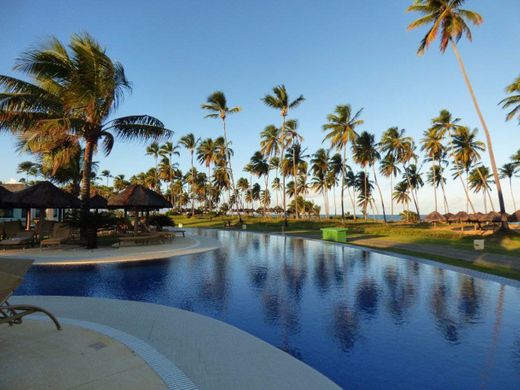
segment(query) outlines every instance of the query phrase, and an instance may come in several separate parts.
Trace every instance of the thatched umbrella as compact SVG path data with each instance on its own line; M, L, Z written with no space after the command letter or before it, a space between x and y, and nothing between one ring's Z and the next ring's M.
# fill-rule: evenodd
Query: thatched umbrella
M501 222L501 214L497 212L493 211L486 214L482 215L479 220L481 222Z
M9 208L11 207L3 203L3 200L5 197L6 196L11 193L11 192L4 187L2 186L0 186L0 208Z
M103 197L102 196L97 194L89 199L89 208L92 209L96 210L103 209L107 209L108 207L108 200Z
M468 219L468 221L474 223L478 223L482 222L482 220L484 217L486 215L480 212L476 212L476 213L469 214Z
M425 221L428 222L433 223L442 222L446 222L447 220L447 218L438 212L437 211L433 211L425 217Z
M460 211L454 215L453 220L459 222L465 222L469 221L469 217L468 213L464 212L465 211Z
M12 192L6 195L3 199L3 203L13 208L24 208L28 209L27 214L27 229L30 225L30 209L33 208L42 210L41 215L42 219L44 215L43 210L51 208L57 209L74 208L79 208L81 205L79 199L73 195L57 187L50 182L45 181L16 192Z
M172 206L170 202L165 199L162 195L141 185L131 185L118 194L111 197L108 201L108 208L120 208L126 210L136 210L136 219L134 225L135 230L137 230L138 220L138 212L144 210L148 211L154 209L171 208Z
M520 210L517 210L509 216L508 221L511 222L520 222Z

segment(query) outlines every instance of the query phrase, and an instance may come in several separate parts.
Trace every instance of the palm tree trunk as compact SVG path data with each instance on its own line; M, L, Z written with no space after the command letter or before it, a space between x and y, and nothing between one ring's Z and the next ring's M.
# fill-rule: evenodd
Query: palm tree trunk
M448 203L446 195L444 180L443 181L441 177L441 181L440 182L443 195L444 202L445 208L445 212L448 213L450 212L449 209Z
M343 147L343 151L342 172L342 176L341 197L341 216L343 222L344 220L345 215L344 210L344 191L346 184L346 144L341 147ZM354 212L354 222L356 219L355 213Z
M385 225L387 222L386 214L385 210L385 206L382 192L378 183L377 177L375 169L375 164L372 165L375 183L379 193L381 201L383 214Z
M435 212L438 212L438 208L437 193L437 188L436 173L435 158L433 161L433 180L434 194Z
M391 211L392 221L394 218L394 207L393 190L393 173L391 173L390 176L390 181L391 187L390 185L391 198L390 196L391 202Z
M87 141L85 147L83 160L81 188L80 192L81 208L81 213L84 220L87 216L89 209L90 190L91 178L93 153L96 146L95 141ZM88 240L87 245L88 248L96 248L96 235L88 234L89 226L82 222L80 230L80 236L81 240Z
M297 184L296 167L296 151L293 144L293 169L294 189L294 199L293 197L295 204L295 216L297 220L299 219L298 212L297 192L298 188Z
M284 217L284 225L288 227L288 220L286 206L286 193L285 184L286 186L285 175L282 169L282 189L281 187L282 193L282 197ZM283 120L282 121L281 137L280 160L280 166L283 166L283 158L285 150L285 134L286 120L286 116L282 115Z
M334 216L337 217L337 213L336 198L336 185L333 185L333 189L332 187L333 193L334 210Z
M194 214L194 203L195 199L194 188L194 183L195 179L194 172L194 150L191 150L191 186L190 190L191 194L191 205L192 203L191 211L191 215L193 218Z
M510 176L509 179L509 184L511 196L512 201L514 210L512 211L517 211L516 204L512 187L512 180Z
M224 139L225 145L225 157L226 169L229 163L229 170L230 174L231 184L232 191L235 196L236 192L235 185L232 166L230 160L231 160L228 149L228 143L227 138L226 123L225 118L222 118L223 124ZM235 201L236 211L239 218L239 222L241 223L243 222L239 208L238 200L236 196L235 197Z
M417 215L419 222L421 222L420 212L419 211L419 207L414 193L414 189L412 188L411 183L407 169L406 165L404 165L404 169L408 185L408 190L410 193L416 209Z
M475 94L456 44L451 39L450 42L458 62L470 94L478 116L485 133L490 161L494 179L497 190L499 202L500 212L502 217L501 230L508 230L508 225L505 210L505 205L499 176L496 164L492 142L490 134L486 123L482 114Z
M368 176L367 171L365 168L364 183L364 211L363 209L364 215L364 219L366 223L367 220L367 215L368 197L367 191L368 185Z
M347 191L349 195L353 209L353 213L354 223L356 220L356 211L355 194L355 189L354 192L354 197L352 194L349 187L347 187Z

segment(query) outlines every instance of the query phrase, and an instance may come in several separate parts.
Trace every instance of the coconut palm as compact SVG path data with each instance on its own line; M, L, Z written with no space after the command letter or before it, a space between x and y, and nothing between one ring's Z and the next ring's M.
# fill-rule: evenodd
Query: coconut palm
M294 142L294 140L292 144L287 150L286 157L286 161L290 162L291 167L290 174L295 181L302 169L302 165L304 164L304 158L309 157L303 154L307 150L302 148L301 142ZM295 216L297 220L299 218L298 207L298 202L295 202ZM297 198L299 194L299 190L298 186L295 186L295 191L292 198Z
M331 146L341 151L342 153L342 175L341 198L341 207L342 219L344 219L344 190L346 186L347 147L349 142L353 143L357 136L356 127L364 123L360 118L363 109L361 109L354 114L350 105L338 105L335 109L334 113L329 114L327 117L328 124L323 125L323 130L328 132L324 139L330 141ZM354 212L354 220L356 220L356 216Z
M117 191L118 192L123 190L124 189L130 184L129 182L125 180L125 175L123 174L119 174L114 177L113 186L116 192Z
M349 195L351 202L353 211L353 215L355 221L356 219L356 204L355 200L356 196L356 186L355 184L356 176L351 168L347 165L346 168L346 175L345 186ZM351 194L351 190L352 188L352 192Z
M311 169L313 176L312 181L312 185L313 189L322 194L324 199L324 203L325 211L327 218L330 214L329 207L328 193L329 183L327 178L330 168L329 162L330 158L328 151L320 147L315 153L310 160L311 164Z
M106 185L108 188L109 184L109 179L114 177L111 174L110 170L104 170L99 174L103 177L106 178Z
M288 95L285 85L274 86L272 90L273 94L267 94L261 99L266 105L279 111L282 118L282 125L280 131L279 150L280 148L280 161L282 161L285 154L285 150L287 146L286 141L286 119L289 111L298 107L305 99L302 95L291 101ZM282 183L283 205L285 224L287 227L288 223L286 209L286 201L285 178L286 177L282 176Z
M437 167L436 163L440 158L446 149L442 143L443 135L435 129L431 128L423 132L423 137L420 141L421 145L421 151L424 151L428 159L428 160L432 162L432 168L429 172L433 174L432 181L432 186L434 190L434 204L435 209L436 213L438 210L437 189L438 187L436 175L437 172L436 167Z
M342 180L342 184L344 183L343 176L343 161L342 157L340 153L336 153L330 158L329 163L329 168L328 181L332 188L333 193L334 211L334 215L337 216L336 199L336 188L338 183L338 179L341 175Z
M411 200L409 193L407 180L403 180L396 185L394 189L393 195L393 199L399 204L403 204L403 211L409 211L409 204ZM409 215L409 213L405 213L406 217L407 219Z
M452 153L454 160L454 164L457 170L457 173L460 177L462 169L466 174L466 189L467 187L468 175L473 165L481 159L480 151L485 151L485 144L481 141L477 140L478 129L474 129L472 132L468 127L460 126L452 133L451 141ZM473 212L475 212L475 209L468 195L467 200Z
M250 163L253 169L253 173L259 178L264 177L264 184L265 182L264 193L269 194L268 188L269 178L269 164L266 157L260 151L256 151L250 159ZM266 215L266 207L269 205L262 201L263 209L263 214Z
M520 166L520 148L517 152L510 157L511 160L516 166Z
M387 153L384 158L381 159L380 163L380 167L379 171L382 176L390 178L390 186L391 194L390 192L391 206L391 212L392 218L394 215L394 209L393 186L393 180L401 171L397 163L395 156L391 153Z
M425 185L424 184L421 174L420 169L416 164L409 164L404 171L404 175L406 182L407 180L408 188L412 195L412 200L414 200L417 214L420 222L419 202L418 197L418 190Z
M166 167L164 163L165 163L164 158L168 159L168 164L169 172L166 173L169 178L168 183L169 181L170 198L172 205L174 202L172 188L174 179L175 177L174 173L174 169L173 156L180 156L179 147L178 145L174 145L173 143L168 141L160 147L159 153L163 158L163 167Z
M444 168L440 165L431 165L427 173L427 183L431 185L432 187L437 188L440 186L443 187L446 183L446 178L444 175ZM448 213L449 209L447 199L443 191L444 198L443 196L444 206L445 212Z
M25 181L28 182L29 175L30 176L36 176L38 172L38 164L35 163L31 161L24 161L19 164L17 169L17 173L21 173L25 174Z
M517 116L520 124L520 76L515 79L515 81L506 88L506 92L511 95L502 100L500 103L504 109L510 110L507 115L506 120L510 120Z
M364 131L358 136L353 144L353 155L354 161L362 167L365 171L365 178L366 180L365 187L368 187L368 168L372 167L374 177L374 181L379 193L382 207L384 222L387 223L385 207L383 197L377 178L375 167L376 161L380 159L380 155L377 149L374 135ZM368 189L364 188L364 193L367 193ZM365 201L369 200L365 197ZM366 213L365 215L365 221L366 219ZM366 211L366 204L365 209Z
M245 192L246 195L248 193L250 184L247 178L245 178L242 177L238 179L237 184L237 189L239 192L240 197L243 198Z
M359 205L362 209L365 221L367 221L367 213L368 205L372 205L372 194L373 186L372 182L369 177L369 174L364 171L359 171L355 176L355 187L358 194Z
M149 155L153 157L155 161L155 169L157 176L159 171L158 168L158 160L161 155L160 150L159 144L156 142L152 142L146 149L146 155ZM160 190L160 181L158 175L156 178L156 182L158 186L159 187L155 189L158 191Z
M518 165L517 165L513 163L506 163L500 168L500 172L501 178L506 179L507 177L509 184L510 190L513 207L514 210L517 210L516 205L515 199L512 186L512 179L516 174L518 171Z
M84 144L81 192L82 207L84 214L88 212L93 155L100 148L108 155L113 147L115 138L126 140L157 140L172 134L159 119L146 115L133 115L109 120L117 109L125 93L131 90L122 65L112 60L106 53L105 49L88 34L73 35L67 49L57 38L51 38L47 43L25 53L18 58L15 69L23 72L30 81L24 81L0 74L0 128L23 134L28 131L42 135L66 135ZM90 241L88 246L95 246L97 243ZM82 228L82 236L86 236L86 230Z
M183 136L179 140L179 144L189 151L190 155L191 168L190 171L191 173L195 172L194 163L194 154L198 144L200 142L200 138L195 138L195 136L192 132ZM196 174L190 174L189 177L191 197L192 200L191 215L193 218L195 210L194 201L194 194Z
M227 106L227 100L224 93L221 91L216 91L207 98L207 102L201 105L201 108L211 112L204 117L209 118L220 118L223 126L224 144L224 161L226 169L229 169L232 193L235 193L236 191L233 175L233 171L231 161L231 154L229 151L229 144L227 136L226 119L228 115L240 112L241 110L240 106L230 107ZM236 204L236 211L239 217L239 221L242 222L242 220L238 204Z
M488 196L492 210L494 211L494 209L490 195L490 189L491 175L488 168L484 166L479 166L472 169L469 173L468 178L469 188L473 190L476 193L483 193L483 198L484 210L487 214L487 206L486 195Z
M440 35L440 49L443 54L449 44L452 48L458 62L478 116L486 137L488 153L498 195L500 210L502 217L502 228L507 229L505 206L499 175L495 159L491 136L481 111L463 62L457 47L457 44L464 34L470 42L472 39L471 31L468 25L468 21L477 26L482 24L483 20L482 16L473 11L461 8L466 0L424 0L415 2L407 8L407 12L417 12L424 15L407 26L409 30L422 26L428 25L432 25L421 42L418 51L419 55L423 54L432 42Z

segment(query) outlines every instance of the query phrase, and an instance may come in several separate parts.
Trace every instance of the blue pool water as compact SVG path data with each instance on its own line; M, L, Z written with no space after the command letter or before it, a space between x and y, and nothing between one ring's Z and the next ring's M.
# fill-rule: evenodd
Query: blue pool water
M17 294L41 294L107 297L152 302L189 310L218 319L244 330L276 346L317 369L344 388L466 389L473 388L508 389L520 387L520 288L474 277L436 266L348 247L314 241L251 233L202 230L198 233L214 237L222 242L224 248L208 253L178 257L168 260L128 264L68 267L33 267Z

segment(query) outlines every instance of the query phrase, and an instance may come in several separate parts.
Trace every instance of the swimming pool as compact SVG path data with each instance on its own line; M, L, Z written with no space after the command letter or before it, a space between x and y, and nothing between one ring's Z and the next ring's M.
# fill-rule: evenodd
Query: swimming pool
M244 232L200 230L198 234L214 237L222 242L223 248L211 252L151 262L65 267L33 267L17 294L34 294L107 297L152 302L189 310L218 319L244 330L291 354L323 373L345 388L518 388L520 381L520 288L456 272L443 267L330 243Z

